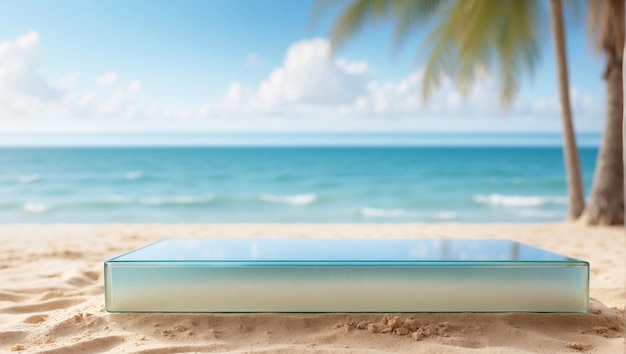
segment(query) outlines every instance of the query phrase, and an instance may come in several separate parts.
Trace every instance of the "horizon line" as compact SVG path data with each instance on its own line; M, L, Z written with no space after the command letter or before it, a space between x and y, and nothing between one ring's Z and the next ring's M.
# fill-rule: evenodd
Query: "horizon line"
M0 133L0 147L10 148L15 147L67 147L155 147L274 147L399 147L562 147L562 133L496 133L492 132L476 133L444 132L433 133L415 132L305 132L298 133L242 132L217 133L201 132L140 132L119 132L115 133L107 132L83 133L73 132L69 133ZM580 133L576 135L578 147L598 147L601 141L601 133Z

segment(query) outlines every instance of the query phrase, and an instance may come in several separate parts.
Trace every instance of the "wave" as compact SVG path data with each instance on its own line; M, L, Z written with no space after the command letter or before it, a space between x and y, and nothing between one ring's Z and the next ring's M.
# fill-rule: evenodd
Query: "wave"
M130 171L125 173L124 178L127 180L137 180L142 178L143 177L143 173L140 171Z
M568 201L567 197L557 196L527 196L509 195L491 194L489 195L477 195L473 197L474 202L481 204L509 206L536 206L553 204L551 205L566 205Z
M455 211L437 211L432 214L435 219L446 220L452 220L457 218L458 217L458 213Z
M114 195L107 198L107 202L114 204L138 204L150 206L171 205L179 205L202 204L211 202L216 198L212 195L202 196L162 196L150 197L144 196L136 197L130 197Z
M129 204L134 202L134 198L130 197L121 196L117 195L114 195L107 197L107 202L114 204Z
M358 211L362 216L369 217L413 217L420 215L417 213L402 209L383 209L377 208L363 207Z
M182 196L160 197L139 197L138 200L139 203L145 205L175 205L198 204L202 204L210 202L214 200L213 196L209 195L209 196L198 197L194 196Z
M259 199L266 202L281 203L289 204L294 205L304 205L312 203L317 200L317 195L311 193L307 194L287 195L280 195L260 194Z
M362 207L359 211L360 215L365 217L386 218L414 218L427 219L450 220L458 219L458 212L454 211L445 211L423 212L414 211L403 209L387 209L366 207Z
M19 183L27 184L36 182L40 180L40 176L37 174L32 174L30 175L19 175L17 179Z
M25 203L23 207L23 210L30 213L40 213L44 212L48 209L46 205L38 203Z
M544 219L564 219L568 216L566 210L539 210L527 209L523 209L519 211L518 210L517 215L524 217Z

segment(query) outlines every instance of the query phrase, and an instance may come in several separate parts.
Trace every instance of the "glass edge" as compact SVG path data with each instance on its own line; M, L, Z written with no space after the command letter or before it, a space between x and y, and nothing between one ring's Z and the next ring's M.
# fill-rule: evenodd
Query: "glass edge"
M114 266L167 266L171 267L184 266L225 267L314 267L341 267L348 266L371 267L457 267L461 266L466 267L488 267L490 266L497 267L576 267L589 268L589 263L584 261L260 261L256 262L240 261L209 261L187 260L183 261L179 260L118 260L112 259L104 262L105 265Z

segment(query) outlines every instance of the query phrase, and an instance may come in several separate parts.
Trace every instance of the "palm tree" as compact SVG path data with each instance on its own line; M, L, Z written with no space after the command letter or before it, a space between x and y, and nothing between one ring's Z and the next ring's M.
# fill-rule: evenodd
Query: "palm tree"
M622 151L623 157L623 162L622 166L624 171L626 171L626 139L622 139L622 143L623 147ZM622 118L622 137L626 136L626 124L623 123L626 119L624 119L624 115L626 115L626 110L624 110ZM626 84L626 78L623 76L626 72L626 62L622 61L622 78L623 84ZM623 183L625 191L622 195L626 200L626 173L623 173L624 177ZM626 42L624 45L624 51L626 52ZM623 92L626 92L626 88L623 87ZM626 56L626 53L623 52L623 57ZM626 214L625 217L626 220Z
M394 46L400 43L420 26L430 24L434 26L426 38L421 52L429 53L424 76L423 95L426 100L447 76L454 79L460 92L466 94L475 80L487 69L496 70L500 79L500 95L503 106L508 107L517 92L519 79L523 72L532 72L539 58L539 46L545 21L545 9L538 0L380 0L352 0L333 25L331 40L334 50L369 23L387 20L395 21ZM568 219L578 219L584 208L584 195L570 107L561 0L551 0L551 18L558 69L559 91L561 100L564 143L564 152L569 199ZM313 11L313 19L338 1L318 0Z
M562 0L550 0L550 7L552 34L555 50L555 55L558 71L559 94L561 107L561 112L564 146L564 155L569 193L569 208L568 219L577 219L582 213L585 207L578 153L575 138L569 93L569 84L565 45L565 37L563 19Z
M623 89L622 66L624 51L624 45L625 9L623 0L590 0L589 5L589 27L597 50L603 53L605 61L605 70L603 76L606 83L606 113L604 133L600 147L590 199L585 212L586 221L591 224L624 224L624 175L622 142L623 102Z

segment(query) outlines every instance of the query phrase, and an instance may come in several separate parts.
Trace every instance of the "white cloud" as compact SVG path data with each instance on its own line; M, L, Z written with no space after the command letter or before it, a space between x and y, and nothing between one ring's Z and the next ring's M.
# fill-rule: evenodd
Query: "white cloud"
M450 114L461 109L466 109L467 102L451 86L449 81L443 84L442 88L432 96L428 103L424 103L422 99L422 84L423 74L422 70L417 70L397 82L388 80L383 82L373 81L369 82L364 93L355 99L351 104L343 105L341 111L343 115L376 116L383 116L389 118L404 116L431 116L435 114ZM478 99L479 95L477 90L473 98Z
M347 73L355 75L367 74L369 70L367 62L363 61L353 62L349 62L341 57L340 59L336 60L336 66Z
M80 102L84 106L90 105L95 99L97 97L97 93L92 91L83 95Z
M375 117L389 119L409 118L416 120L437 120L441 122L443 118L468 120L476 122L488 119L501 121L520 120L528 121L533 120L544 122L534 127L529 123L527 130L538 129L542 125L547 126L560 119L560 107L558 95L533 98L527 92L525 96L518 96L511 106L505 109L501 104L497 80L483 73L482 80L475 83L468 95L464 97L459 93L451 80L443 80L440 88L430 96L426 103L422 98L422 86L423 72L418 70L397 81L371 81L366 87L366 92L355 99L352 103L340 105L338 112L345 117ZM600 116L602 108L595 105L592 96L583 93L573 85L570 90L571 102L575 119ZM431 123L430 127L435 127L439 123ZM512 125L518 123L503 123ZM441 128L445 128L442 122Z
M15 42L16 46L20 47L25 49L37 45L39 41L39 36L38 32L34 31L30 31L25 34L17 38Z
M592 97L588 94L581 92L577 87L572 85L570 88L570 98L572 107L574 114L595 115L601 114L597 107L593 105L594 102Z
M330 56L330 43L324 39L312 39L294 43L288 48L283 64L274 70L258 86L256 90L237 81L231 83L221 103L221 116L235 114L254 117L263 116L287 116L296 117L326 114L355 117L382 117L386 118L411 117L416 118L449 115L501 116L503 111L499 105L495 81L483 74L483 80L474 87L468 98L462 98L450 80L443 80L442 88L434 94L426 105L422 100L422 85L423 71L417 70L398 81L384 81L372 80L373 74L367 62L363 61L350 61L343 58L333 60Z
M136 94L141 88L141 83L137 80L135 79L131 81L128 87L128 93L131 94Z
M248 109L249 101L252 96L252 90L248 87L236 81L231 83L227 92L222 102L222 105L227 108L236 111L242 112Z
M117 82L118 78L116 73L111 71L110 71L103 74L96 79L96 85L102 87L106 87L114 85Z
M205 118L209 116L212 112L211 111L211 106L207 103L205 103L201 105L198 111L198 114L200 118Z
M112 118L116 118L118 116L128 119L135 118L141 114L139 108L133 105L135 104L134 100L141 87L141 83L136 79L131 81L128 85L124 85L120 84L113 86L114 90L107 100L101 101L96 105L94 113L99 116L104 116ZM118 81L117 76L114 81Z
M519 103L516 108L521 113L539 116L558 116L561 111L560 99L558 93L533 99L520 99ZM592 117L596 118L603 115L603 107L596 106L594 100L590 94L581 92L578 88L572 85L570 88L570 102L574 118L581 116L587 118Z
M261 82L255 91L237 82L232 82L223 101L223 107L238 113L279 113L299 105L328 106L350 102L363 92L370 75L367 63L363 62L350 62L344 59L332 61L330 56L330 43L324 39L312 39L294 43L288 49L282 66L273 70L267 78Z
M61 99L61 93L47 84L42 76L38 73L39 59L39 35L35 30L24 34L13 40L5 40L0 43L0 108L18 115L27 115L38 111L44 102L54 101Z

